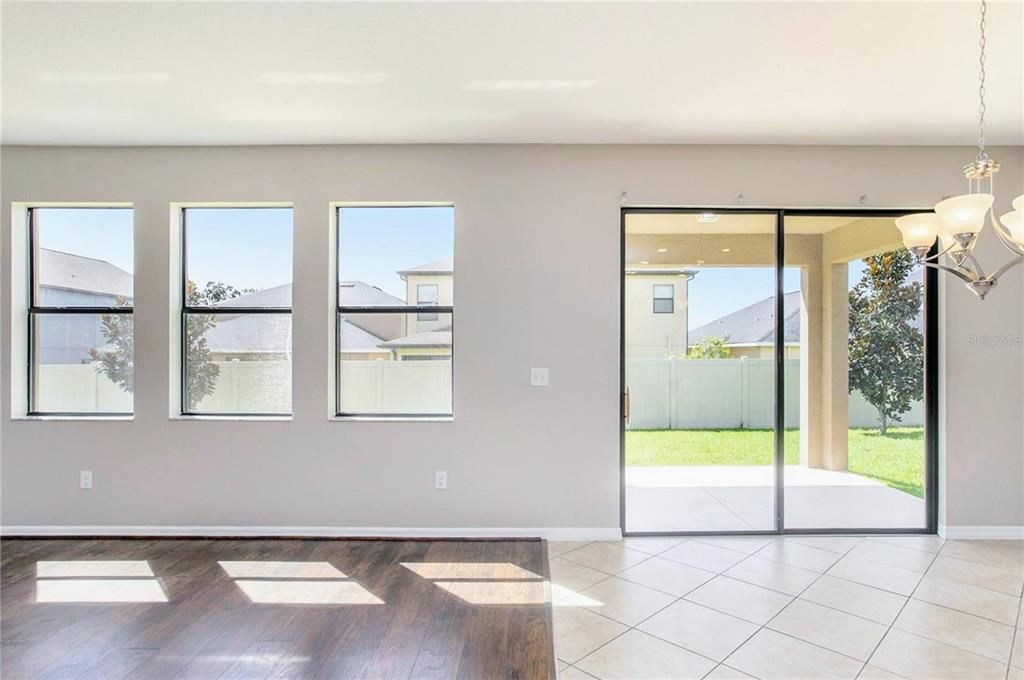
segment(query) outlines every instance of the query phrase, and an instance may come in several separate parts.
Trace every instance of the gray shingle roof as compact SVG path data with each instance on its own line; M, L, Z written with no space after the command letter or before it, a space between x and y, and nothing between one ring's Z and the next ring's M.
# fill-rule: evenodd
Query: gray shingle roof
M345 281L339 283L339 304L343 306L405 306L405 301L380 289L360 281ZM217 307L290 307L292 297L292 284L283 284L220 302Z
M290 353L292 348L291 337L291 316L286 314L250 314L246 315L217 315L216 324L206 332L207 345L211 351L225 353Z
M426 348L451 347L452 343L452 328L449 326L444 328L432 331L426 331L399 338L386 342L381 343L380 347L392 349L395 348L410 348L417 347Z
M775 340L775 297L772 296L736 311L696 328L689 333L689 342L693 344L710 337L718 337L727 336L729 345L740 344L773 344ZM800 292L791 292L784 295L783 303L784 313L784 343L798 343L800 339L800 320L801 298Z
M340 323L338 336L339 342L339 351L352 352L364 352L381 351L383 339L343 318Z
M222 301L214 306L221 307L290 307L292 303L292 284L284 284L276 286Z
M106 261L39 247L38 258L39 285L43 287L57 288L131 298L133 294L132 275L120 268Z
M453 271L453 258L449 257L396 272L401 276L408 274L451 274Z
M728 336L727 345L772 345L775 341L774 316L775 298L772 296L724 316L689 332L689 344L695 344L708 337ZM801 339L801 315L802 297L799 291L784 294L784 344L800 343ZM923 316L919 314L913 321L914 327L923 332Z

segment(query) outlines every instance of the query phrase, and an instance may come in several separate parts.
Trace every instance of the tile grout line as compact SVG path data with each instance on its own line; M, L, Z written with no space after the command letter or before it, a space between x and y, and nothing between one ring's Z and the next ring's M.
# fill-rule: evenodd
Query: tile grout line
M878 649L889 634L894 629L940 644L946 644L955 649L998 663L1003 663L1001 661L977 652L937 640L926 635L918 635L910 631L904 631L896 626L896 622L912 599L933 606L1002 625L1007 625L1006 623L961 610L914 597L940 556L949 559L968 564L975 564L1011 572L1001 567L983 562L978 562L944 554L946 543L939 547L938 551L933 552L895 543L891 546L903 550L908 550L923 554L928 554L931 558L925 570L921 572L901 566L859 556L859 559L876 564L900 569L920 574L917 582L909 595L888 590L872 585L855 581L829 573L830 569L843 558L847 556L857 547L867 540L871 540L871 536L858 536L858 542L843 552L828 549L797 541L792 541L801 547L830 553L837 557L828 568L821 572L805 587L798 594L794 595L780 591L755 583L736 578L735 580L744 583L787 596L790 600L783 609L778 612L763 624L755 624L759 627L739 645L723 661L718 661L673 642L638 629L641 625L670 607L682 601L701 606L713 611L742 620L744 619L701 603L685 599L696 590L720 576L732 579L736 577L726 575L726 572L740 565L753 557L766 560L782 566L795 568L811 572L816 570L765 557L761 553L777 542L770 539L762 546L751 553L744 553L700 540L704 537L687 538L672 546L667 547L657 553L648 553L642 550L627 547L612 541L606 542L615 544L622 549L629 550L646 555L644 559L616 573L610 574L604 571L605 577L583 589L588 589L613 578L660 593L671 596L673 599L662 607L648 615L633 625L628 625L622 632L577 660L578 663L632 630L637 630L642 633L672 646L703 658L707 659L715 664L708 672L709 674L721 666L731 668L726 662L732 655L758 633L766 628L773 632L813 646L860 662L860 660L793 635L769 627L771 623L797 600L802 598L809 589L826 575L839 580L891 594L904 598L903 604L872 651L867 660L863 662L858 677L864 672L876 654ZM632 581L620 575L626 571L647 562L654 557L660 557L666 552L690 540L743 556L740 560L721 571L713 571L682 562L663 557L667 561L711 574L710 578L695 586L682 595L675 595L641 583ZM1022 634L1016 624L1019 620L1019 616L1024 604L1022 597L1018 596L1017 608L1018 618L1011 627L1014 631L1011 637L1010 660L1006 662L1007 679L1012 669L1012 657L1014 641ZM804 601L872 623L884 625L880 622L827 605L804 599ZM560 554L554 557L563 557L594 543L603 541L594 541ZM626 625L622 622L588 608L591 613L597 614L603 618L621 625ZM570 563L587 568L594 569L587 565L567 559ZM577 667L575 663L567 665L585 673L583 669ZM887 545L886 541L878 541L877 545ZM1014 596L1000 591L991 591L996 593Z
M1008 680L1015 660L1014 655L1017 639L1020 634L1020 630L1017 625L1020 621L1021 613L1024 608L1024 593L1018 604L1018 615L1013 627L1013 635L1011 636L1010 655L1006 671L1006 679Z
M688 591L682 596L672 596L676 598L667 604L663 607L652 613L638 622L632 626L628 626L626 630L623 631L614 637L610 639L582 657L572 664L569 665L576 667L576 663L583 660L597 652L621 637L634 630L644 635L647 635L655 639L665 643L682 650L688 653L693 654L702 658L706 659L716 665L709 669L708 674L714 671L722 662L720 662L715 659L706 656L700 653L668 640L666 640L657 636L642 630L639 630L638 626L639 626L648 620L652 618L666 609L676 604L681 601L684 601L685 597L715 578L723 574L720 572L708 572L715 574L711 578L695 586ZM608 616L604 616L598 612L593 612L593 610L588 610L598 615L615 622L621 625L627 625L622 622L614 619ZM743 556L745 557L735 564L738 564L753 556L753 553L749 554ZM674 563L692 567L692 565L687 565L684 563L676 562L673 560L667 560L674 562ZM579 668L577 669L585 673L587 672L583 669ZM691 602L693 601L685 600L694 604L700 604ZM643 562L634 565L632 566L637 566ZM655 557L658 555L653 555L649 557ZM618 577L618 575L614 575L611 577ZM726 568L731 568L736 565L731 566ZM705 569L702 569L702 571L709 571ZM724 614L726 612L718 612ZM637 585L644 585L642 584L634 584ZM671 549L669 547L666 551ZM658 592L664 592L662 591L655 591ZM708 543L703 545L709 545ZM668 559L667 557L662 559ZM701 677L706 677L707 673L706 675ZM729 551L732 552L737 552L735 551ZM742 553L736 553L739 554L744 554ZM649 560L644 560L645 562Z
M748 584L753 586L761 587L786 596L791 598L790 602L785 605L782 609L764 623L762 624L758 624L726 612L722 612L706 605L688 600L688 602L691 602L700 606L704 606L714 611L719 611L719 612L728 616L732 616L742 621L758 626L755 630L738 645L721 661L717 662L717 664L714 668L709 671L709 674L719 667L725 665L727 660L738 650L748 643L753 637L766 628L769 623L786 609L802 595L809 588L823 576L824 576L824 572L822 572L796 596L794 596L788 593L784 593L763 586L759 586L759 584ZM769 541L766 545L751 553L745 558L731 567L728 568L730 569L741 564L748 559L753 557L757 555L763 550L769 547L774 542ZM820 648L825 649L819 645L814 645L815 644L804 640L799 641L816 646ZM725 575L724 573L720 573L719 576L723 576L727 578L734 578ZM775 563L780 564L786 566L794 566L779 562ZM784 635L786 633L782 633L773 629L768 629ZM733 579L741 582L748 583L739 579ZM768 559L763 557L759 559ZM731 666L727 666L725 667L732 668ZM745 673L747 671L739 671ZM773 562L775 560L768 560ZM812 547L810 546L804 546L805 547ZM799 544L802 546L805 544ZM838 554L837 552L832 554ZM793 637L792 635L787 637ZM833 552L831 551L825 551L828 552ZM798 638L792 638L795 639L800 639ZM826 650L829 651L834 651L832 650Z
M582 657L572 664L569 664L574 667L576 663L585 659L619 638L623 636L631 630L637 630L641 633L647 635L678 648L706 659L716 664L708 671L708 675L717 668L725 663L725 662L734 652L745 644L755 635L763 629L764 629L767 624L759 624L728 613L708 606L704 604L695 602L691 600L685 600L686 596L687 596L710 581L719 576L757 587L760 587L775 593L791 598L790 602L783 608L783 610L799 597L799 595L796 596L769 588L756 584L750 583L725 575L724 571L720 572L709 572L714 574L712 578L696 586L683 595L678 597L664 607L653 613L636 624L636 626L630 626L624 631L604 643ZM757 626L759 627L739 645L728 655L727 655L725 660L721 661L717 661L717 660L699 653L668 640L666 640L650 633L638 629L637 627L657 614L680 601L685 601L693 604L705 607L711 610L727 616L731 616L747 623ZM742 559L726 568L725 570L729 570L751 558L755 557L758 553L767 548L774 542L770 540L767 543L751 553L742 553L708 543L703 543L703 545L707 545L738 554L743 555ZM626 625L621 622L592 610L589 611L621 625ZM827 651L833 651L810 642L809 641L801 640L792 636L787 636L813 646L816 646ZM682 565L698 569L700 568L685 563L677 562L668 558L662 558ZM820 573L817 578L801 591L800 595L815 582L825 573ZM777 564L781 564L784 566L794 566L792 565L788 565L784 563L776 562ZM618 577L618 575L614 575L608 578ZM835 554L839 554L832 551L826 551ZM666 552L672 548L667 548L665 552ZM587 672L580 668L581 672ZM632 566L637 566L643 562L634 565ZM604 578L601 582L608 580ZM650 557L654 557L658 555L653 555ZM705 569L701 569L704 571L709 571ZM774 615L770 621L775 618ZM759 559L767 559L763 557ZM772 631L776 633L780 631ZM804 547L810 547L809 545ZM585 564L580 566L586 566ZM636 585L642 585L641 583ZM649 560L644 560L645 562ZM768 560L773 562L773 560ZM784 635L784 633L779 633ZM781 613L781 609L779 613Z
M712 493L705 486L702 490L717 503L723 507L727 512L731 514L744 524L752 531L756 531L758 529L753 526L746 520L738 514L722 500Z
M899 611L887 628L885 632L873 649L860 673L858 674L858 678L871 662L881 645L890 634L908 604L913 598L918 589L937 558L944 548L945 544L940 548L939 552L934 554L927 568L904 602ZM880 666L878 666L889 672L894 672Z
M826 572L822 572L810 583L795 596L791 596L792 598L790 602L778 612L770 618L763 624L758 629L731 652L722 663L724 664L727 660L755 636L763 630L767 629L771 631L819 648L845 657L866 665L866 663L822 646L807 640L802 639L768 627L770 623L774 620L802 596L805 592L822 578L827 573L827 569ZM862 539L842 556L844 557L864 539ZM864 665L863 664L858 674L863 672ZM837 558L836 562L840 561Z

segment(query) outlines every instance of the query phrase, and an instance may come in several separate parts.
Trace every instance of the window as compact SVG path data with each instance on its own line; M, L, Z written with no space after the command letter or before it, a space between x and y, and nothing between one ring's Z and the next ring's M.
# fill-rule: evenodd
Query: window
M133 210L121 207L50 207L29 209L30 274L28 336L28 413L32 415L130 415L133 411L134 364L133 309Z
M420 307L438 306L438 294L439 286L436 284L417 284L417 300L416 305ZM428 313L420 312L416 318L420 321L436 321L438 318L437 314L432 312Z
M289 415L291 411L291 368L292 209L279 207L184 208L182 215L183 242L181 344L181 413L188 415Z
M672 314L674 311L674 286L670 284L653 285L653 313L658 314Z
M454 208L450 206L350 206L337 209L336 411L340 416L448 416L452 414L453 301L453 260Z

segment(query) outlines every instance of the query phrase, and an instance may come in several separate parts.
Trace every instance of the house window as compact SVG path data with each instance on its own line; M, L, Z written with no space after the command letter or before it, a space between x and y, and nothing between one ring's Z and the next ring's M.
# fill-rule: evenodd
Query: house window
M674 286L671 284L653 285L653 313L658 314L672 314L674 311Z
M453 263L454 207L453 206L344 206L337 209L336 407L338 416L451 416L452 410L453 307Z
M133 306L133 209L124 207L40 207L29 209L30 275L28 325L28 411L30 415L131 415L133 411L134 365Z
M229 415L268 416L291 414L292 209L281 207L199 207L182 209L183 245L181 339L181 413L188 415Z
M436 284L417 284L416 288L417 294L416 306L421 307L433 307L438 305L438 294L439 286ZM420 312L417 317L418 321L438 321L438 315L433 312Z

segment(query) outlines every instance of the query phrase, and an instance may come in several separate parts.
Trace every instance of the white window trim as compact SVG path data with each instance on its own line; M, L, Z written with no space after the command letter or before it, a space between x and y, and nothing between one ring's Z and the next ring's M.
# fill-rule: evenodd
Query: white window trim
M28 375L28 365L29 349L27 344L30 295L29 210L36 208L124 208L135 209L133 202L119 201L12 201L10 221L11 246L9 300L11 373L10 388L10 416L12 420L27 421L132 421L136 414L78 414L72 415L50 414L29 414Z
M289 201L234 201L208 202L170 202L169 207L169 277L168 288L170 292L168 310L169 314L168 399L168 419L176 421L257 421L279 422L292 420L292 414L264 415L252 416L244 414L224 415L185 414L181 412L182 396L182 354L181 342L183 317L182 313L183 305L181 280L184 275L184 255L182 251L184 218L184 210L190 208L282 208L295 209L294 203ZM293 262L293 281L295 271ZM293 401L294 405L294 386L293 382Z
M439 201L434 200L416 201L361 201L332 201L328 203L329 217L327 221L329 231L328 240L328 251L329 259L327 288L329 292L327 309L328 327L333 330L328 333L327 356L329 368L327 386L327 421L353 423L360 422L449 423L454 422L455 399L454 368L453 363L452 407L453 411L452 415L436 416L411 416L339 415L337 380L337 355L336 336L338 293L338 217L340 208L351 207L449 207L454 209L457 203L453 200ZM453 242L453 262L455 254L455 246Z

